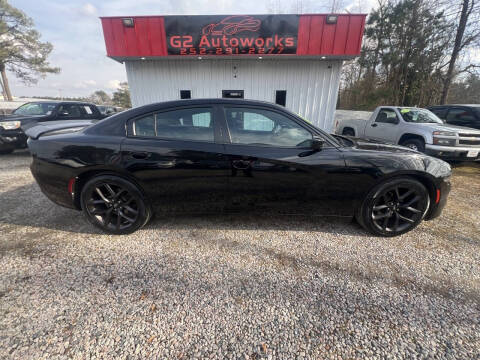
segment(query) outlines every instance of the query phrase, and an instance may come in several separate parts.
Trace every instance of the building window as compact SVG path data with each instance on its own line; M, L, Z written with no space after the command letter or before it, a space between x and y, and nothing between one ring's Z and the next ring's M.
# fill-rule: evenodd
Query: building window
M244 98L244 90L222 90L222 97L225 98Z
M180 99L190 99L191 97L191 90L180 90Z
M277 90L276 93L275 103L282 106L286 106L286 90Z

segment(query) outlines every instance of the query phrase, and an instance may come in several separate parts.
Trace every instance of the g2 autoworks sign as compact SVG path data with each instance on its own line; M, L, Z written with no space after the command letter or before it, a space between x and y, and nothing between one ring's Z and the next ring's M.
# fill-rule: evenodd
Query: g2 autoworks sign
M235 15L231 16L165 16L165 29L169 55L230 55L275 54L296 54L299 15Z

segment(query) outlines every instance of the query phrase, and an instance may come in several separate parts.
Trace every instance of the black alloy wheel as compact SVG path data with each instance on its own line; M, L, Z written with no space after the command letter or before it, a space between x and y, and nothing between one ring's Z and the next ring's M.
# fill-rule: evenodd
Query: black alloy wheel
M140 191L135 185L121 178L115 176L103 175L92 179L86 183L81 192L81 203L84 214L91 223L106 232L114 234L127 234L133 232L147 223L151 216L150 209L146 204Z
M430 204L430 197L427 190L423 184L411 178L398 178L386 182L379 185L371 191L364 201L364 202L356 219L360 218L359 223L372 232L379 235L386 236L396 236L408 232L414 228L419 224L426 214Z

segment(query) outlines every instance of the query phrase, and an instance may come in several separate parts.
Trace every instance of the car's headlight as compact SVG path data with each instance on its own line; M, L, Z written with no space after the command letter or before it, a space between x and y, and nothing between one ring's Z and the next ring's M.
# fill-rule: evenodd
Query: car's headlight
M433 139L433 144L438 145L451 146L455 146L456 144L456 139L439 138L435 137Z
M0 126L4 128L6 130L10 130L20 128L21 124L21 122L19 121L2 121L1 123L0 121Z
M435 135L442 136L456 136L456 133L447 131L434 131L433 133L434 137Z

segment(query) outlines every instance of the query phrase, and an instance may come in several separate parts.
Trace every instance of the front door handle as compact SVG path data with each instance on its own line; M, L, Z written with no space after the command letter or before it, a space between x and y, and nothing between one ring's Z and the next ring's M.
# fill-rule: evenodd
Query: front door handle
M133 152L132 154L131 152L131 157L135 158L133 159L143 160L148 158L149 156L150 158L151 153L147 152Z
M251 162L247 160L233 160L232 163L232 165L235 169L242 170L248 169L251 165Z
M377 127L379 125L375 123L374 123L370 125L373 127Z

